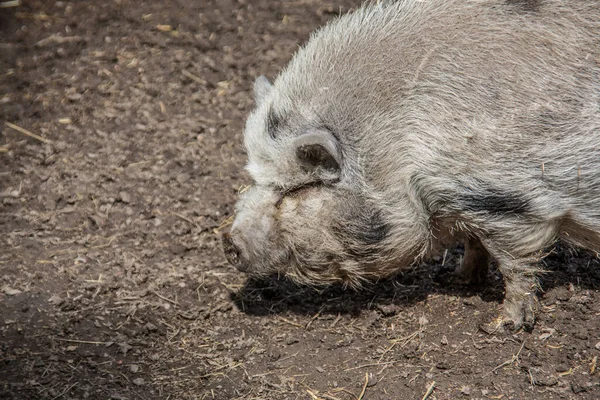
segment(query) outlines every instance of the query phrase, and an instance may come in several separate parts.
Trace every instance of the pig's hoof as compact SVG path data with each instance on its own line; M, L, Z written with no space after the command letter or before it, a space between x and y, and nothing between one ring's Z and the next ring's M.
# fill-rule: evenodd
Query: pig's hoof
M532 331L534 327L536 317L537 305L537 297L532 294L526 296L522 306L522 329L528 332Z
M532 331L535 323L537 304L537 297L533 294L529 293L523 297L521 301L517 302L505 302L504 309L506 317L505 319L512 322L513 325L512 330L514 331L522 329L528 332Z
M487 323L480 324L479 328L483 331L489 334L496 334L513 333L522 330L527 332L531 332L534 326L537 307L537 300L535 295L529 294L524 297L523 301L519 302L509 302L504 304L504 311L503 315Z

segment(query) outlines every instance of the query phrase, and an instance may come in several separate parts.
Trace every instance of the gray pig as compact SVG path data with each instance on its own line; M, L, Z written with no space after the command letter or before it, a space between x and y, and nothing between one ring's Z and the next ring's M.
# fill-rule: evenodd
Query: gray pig
M256 107L247 120L244 136L249 160L247 168L255 183L240 199L230 234L223 237L224 249L229 262L250 275L282 274L302 283L315 284L338 282L356 287L366 280L385 277L419 262L436 249L464 242L466 252L457 273L473 283L486 278L490 261L495 260L506 284L503 316L492 322L494 328L531 328L535 320L538 262L557 239L600 252L600 5L598 1L578 0L503 1L499 0L406 0L376 2L335 20L314 33L272 84L262 76L254 84Z

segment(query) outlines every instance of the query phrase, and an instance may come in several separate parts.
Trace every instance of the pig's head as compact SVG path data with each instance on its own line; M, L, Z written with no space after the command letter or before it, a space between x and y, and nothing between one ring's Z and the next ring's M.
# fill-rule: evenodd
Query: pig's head
M351 192L343 188L314 183L288 190L257 185L246 192L237 205L237 214L230 233L223 240L225 252L229 261L240 270L255 276L275 274L287 275L298 282L316 284L337 282L357 286L362 280L381 274L369 269L369 265L384 265L385 244L389 227L384 221L380 210L372 204L368 204Z
M255 276L282 274L302 283L319 284L337 282L357 286L362 280L389 275L396 263L410 264L417 256L413 250L403 252L400 260L395 252L392 238L394 228L385 204L372 193L360 178L360 164L349 160L352 149L348 143L341 143L334 132L312 111L290 101L264 78L259 78L255 84L254 93L257 106L248 119L244 135L249 160L247 169L256 184L242 195L236 207L236 214L230 233L223 236L223 245L228 261L240 270Z

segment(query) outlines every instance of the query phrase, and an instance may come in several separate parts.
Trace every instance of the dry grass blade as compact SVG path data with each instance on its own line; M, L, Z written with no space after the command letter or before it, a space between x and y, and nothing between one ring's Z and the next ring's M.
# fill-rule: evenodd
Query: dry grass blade
M9 150L8 148L4 147L0 147L0 153L8 152Z
M427 399L432 393L435 387L436 382L434 381L432 381L432 382L428 388L426 392L422 398L421 400L427 400Z
M5 122L5 125L8 127L21 133L45 143L51 143L51 141L27 130L18 126L8 122Z
M72 343L87 344L102 345L106 345L104 346L111 344L111 342L91 341L81 340L71 339L53 338L53 340L59 341Z
M37 47L42 47L50 45L61 45L67 43L74 43L83 42L86 40L79 36L61 36L56 34L52 34L52 35L46 38L39 41L34 45Z
M182 74L193 81L201 85L205 86L207 85L207 81L197 76L186 70L182 70Z
M279 319L283 321L284 322L289 324L300 328L304 328L305 327L298 323L297 323L286 318L280 316Z
M338 398L328 394L321 394L321 396L323 399L330 400L342 400Z
M321 397L320 397L311 390L310 389L306 389L307 392L310 396L312 400L321 400Z
M21 1L19 0L11 0L13 1L8 1L0 2L0 8L5 8L16 7L21 5Z
M221 230L228 226L232 224L234 219L235 219L235 215L231 215L220 224L217 228L213 229L213 233L218 234L219 234Z
M367 373L369 372L365 373L365 382L363 386L362 390L357 400L362 400L365 394L367 386L368 386L369 378L369 374Z
M395 339L391 341L392 343L389 347L385 349L378 360L378 363L382 363L381 362L387 353L393 349L398 343L402 343L400 347L401 348L405 347L407 345L413 340L419 336L423 331L424 331L422 326L421 328L410 335L402 338Z

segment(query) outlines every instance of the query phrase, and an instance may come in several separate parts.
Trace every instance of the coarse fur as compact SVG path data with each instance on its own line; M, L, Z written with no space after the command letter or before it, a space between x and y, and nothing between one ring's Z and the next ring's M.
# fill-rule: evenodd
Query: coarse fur
M467 250L459 272L470 281L484 280L490 259L496 260L505 281L504 321L530 328L534 320L537 261L557 239L600 252L600 2L585 0L506 1L494 0L402 0L372 3L337 19L316 32L271 85L264 77L255 82L256 109L249 115L244 136L249 160L247 168L256 185L240 199L230 237L224 241L235 249L235 264L252 274L282 273L304 282L316 284L339 281L355 285L366 279L387 276L419 261L437 247L464 241Z

